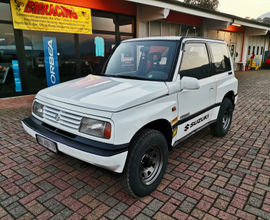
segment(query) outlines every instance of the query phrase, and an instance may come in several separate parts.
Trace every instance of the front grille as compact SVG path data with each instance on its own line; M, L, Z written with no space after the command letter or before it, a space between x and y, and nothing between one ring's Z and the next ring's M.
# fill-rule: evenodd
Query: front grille
M48 106L44 106L44 116L43 114L44 119L49 121L51 125L55 125L54 126L59 128L59 125L65 127L67 127L72 130L77 131L79 130L80 123L82 119L82 117L59 109L50 107Z

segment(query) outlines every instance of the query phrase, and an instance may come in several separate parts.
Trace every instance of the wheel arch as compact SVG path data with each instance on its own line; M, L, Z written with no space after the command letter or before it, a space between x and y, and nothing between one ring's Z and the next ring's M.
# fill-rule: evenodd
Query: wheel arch
M139 129L135 134L132 139L137 135L137 133L143 129L147 128L159 131L160 132L163 134L166 140L168 145L168 149L169 151L173 149L172 146L172 128L170 122L164 119L160 119L150 122Z
M233 91L230 91L228 92L224 95L224 97L222 101L226 98L230 99L232 103L234 109L235 105L235 95Z

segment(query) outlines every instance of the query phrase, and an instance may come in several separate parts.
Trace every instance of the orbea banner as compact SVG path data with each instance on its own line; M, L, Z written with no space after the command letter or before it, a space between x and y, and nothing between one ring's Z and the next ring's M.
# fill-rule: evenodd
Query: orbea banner
M13 20L13 24L15 29L21 29L42 31L61 32L69 33L88 34L92 34L91 10L84 8L49 2L43 1L17 0L11 0L11 8Z
M47 87L52 86L58 84L59 84L60 80L59 77L58 58L57 53L57 49L56 38L54 37L47 37L43 36L43 40L44 56L45 65L46 73Z

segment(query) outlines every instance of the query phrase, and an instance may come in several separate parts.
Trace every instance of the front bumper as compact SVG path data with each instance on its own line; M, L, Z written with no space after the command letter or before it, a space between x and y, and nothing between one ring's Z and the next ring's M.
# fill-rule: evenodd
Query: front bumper
M35 138L37 134L38 135L42 136L56 143L59 151L76 158L100 167L119 173L123 171L125 164L128 152L128 144L119 145L115 145L103 143L91 140L77 136L47 125L32 116L31 117L23 120L22 124L26 132Z

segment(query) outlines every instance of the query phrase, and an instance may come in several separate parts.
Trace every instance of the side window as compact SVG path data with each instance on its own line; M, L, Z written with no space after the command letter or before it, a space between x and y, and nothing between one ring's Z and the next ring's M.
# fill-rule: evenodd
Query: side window
M210 47L213 57L213 73L216 74L217 74L232 70L231 69L231 65L229 56L228 52L227 47L225 44L221 43L210 43Z
M208 54L206 49L206 45L203 43L188 43L185 45L183 57L180 70L180 74L181 78L185 76L192 77L199 79L202 79L210 76L210 70Z
M248 49L248 55L250 55L251 46L249 46Z

